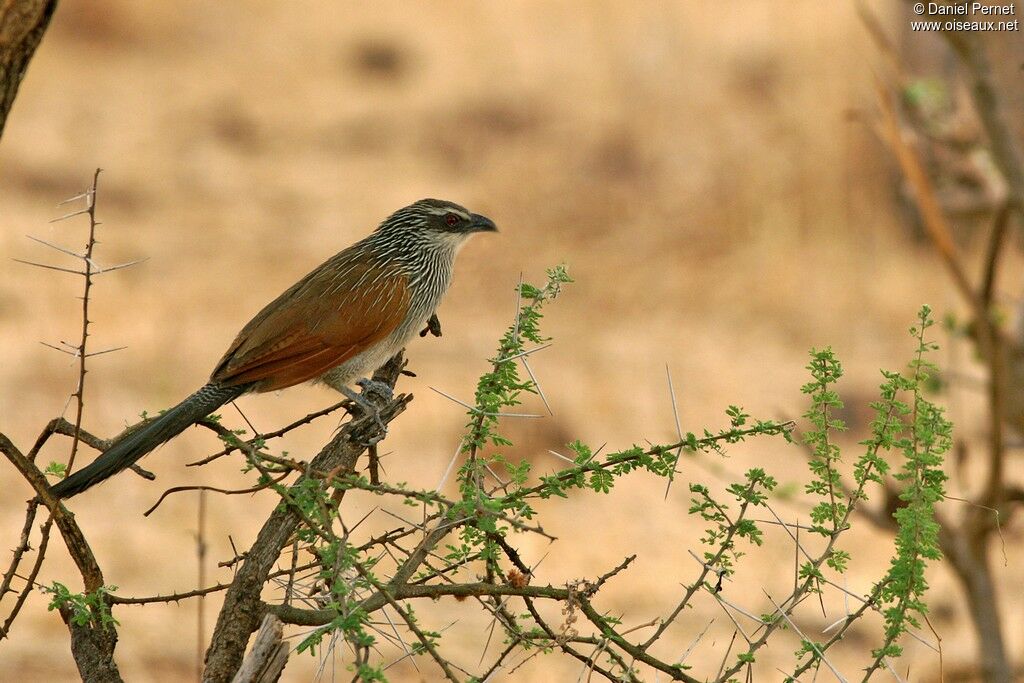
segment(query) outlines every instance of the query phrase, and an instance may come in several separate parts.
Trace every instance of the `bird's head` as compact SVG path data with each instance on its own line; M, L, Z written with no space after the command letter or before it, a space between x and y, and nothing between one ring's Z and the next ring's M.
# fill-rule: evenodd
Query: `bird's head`
M448 201L433 199L422 199L397 211L382 223L377 231L383 233L403 233L425 239L434 244L455 247L461 246L469 236L479 232L497 232L495 222L483 215L472 213L462 206Z

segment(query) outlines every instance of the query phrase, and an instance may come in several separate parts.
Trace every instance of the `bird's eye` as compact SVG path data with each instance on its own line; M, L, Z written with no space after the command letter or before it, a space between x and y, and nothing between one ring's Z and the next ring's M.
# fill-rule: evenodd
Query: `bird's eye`
M448 227L454 228L459 224L460 220L456 214L452 213L448 213L445 217L445 222Z

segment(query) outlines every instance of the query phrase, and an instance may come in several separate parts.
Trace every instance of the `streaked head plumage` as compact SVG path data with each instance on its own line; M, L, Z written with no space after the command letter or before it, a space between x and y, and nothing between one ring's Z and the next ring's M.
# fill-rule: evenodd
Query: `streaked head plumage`
M449 201L430 198L425 198L396 211L379 226L378 231L404 231L413 230L431 236L443 237L449 239L456 237L464 238L478 232L492 232L497 230L493 221L485 216L471 212L461 205Z

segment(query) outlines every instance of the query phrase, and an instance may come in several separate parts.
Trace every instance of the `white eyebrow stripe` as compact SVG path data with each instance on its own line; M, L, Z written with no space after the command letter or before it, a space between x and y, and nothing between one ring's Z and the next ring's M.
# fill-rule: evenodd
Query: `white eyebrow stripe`
M426 209L428 213L439 216L448 214L449 213L453 213L459 216L464 220L470 220L470 216L463 211L450 206L446 207L429 207Z

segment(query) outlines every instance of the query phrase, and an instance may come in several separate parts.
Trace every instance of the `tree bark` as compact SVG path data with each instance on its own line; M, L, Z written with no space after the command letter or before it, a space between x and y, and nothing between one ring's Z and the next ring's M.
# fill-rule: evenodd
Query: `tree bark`
M0 138L2 136L8 115L28 67L29 63L37 48L57 6L57 0L0 0Z
M105 627L93 624L79 625L71 621L71 616L66 608L60 611L70 630L72 653L83 681L94 683L124 683L113 657L118 638L114 625Z

